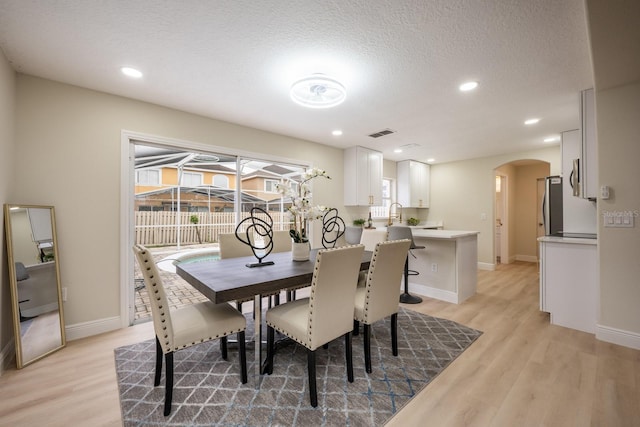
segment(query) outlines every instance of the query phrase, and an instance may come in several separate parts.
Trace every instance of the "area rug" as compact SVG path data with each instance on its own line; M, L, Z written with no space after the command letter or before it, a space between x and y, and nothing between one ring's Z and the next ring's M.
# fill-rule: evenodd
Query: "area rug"
M331 343L328 349L317 349L317 368L318 407L313 409L309 404L306 350L299 345L291 345L279 349L275 357L273 375L264 375L259 390L253 375L253 346L247 348L249 383L240 384L237 350L230 346L228 361L221 359L218 340L202 344L174 353L174 388L172 412L167 418L162 413L164 398L164 373L159 387L153 387L155 344L154 339L115 349L116 370L124 426L377 426L385 424L389 418L441 372L480 336L481 332L451 321L418 313L401 307L398 316L398 357L392 356L389 319L373 324L371 344L373 373L365 373L362 334L353 337L354 383L347 382L344 354L344 339L339 339ZM253 335L251 314L247 314L247 338Z

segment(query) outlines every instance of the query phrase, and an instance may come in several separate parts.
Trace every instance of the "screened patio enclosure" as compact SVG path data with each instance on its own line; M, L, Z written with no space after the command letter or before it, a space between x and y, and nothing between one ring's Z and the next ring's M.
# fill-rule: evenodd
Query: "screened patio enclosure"
M135 145L135 201L134 206L136 243L154 246L192 244L216 242L219 233L229 233L235 231L236 224L250 214L251 208L258 207L268 212L274 222L273 230L289 229L289 220L285 213L291 202L276 191L276 185L288 181L299 182L307 166L279 163L224 154L195 152L172 148L154 146L140 143Z

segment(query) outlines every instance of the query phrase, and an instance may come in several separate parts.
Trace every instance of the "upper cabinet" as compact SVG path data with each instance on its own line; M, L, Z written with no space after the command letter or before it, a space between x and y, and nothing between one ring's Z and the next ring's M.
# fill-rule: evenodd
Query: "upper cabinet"
M593 88L581 92L581 116L582 142L579 169L579 175L580 195L582 198L595 200L598 194L597 165L597 140L595 114L595 97Z
M345 206L377 206L382 205L382 192L383 158L382 153L377 151L358 146L346 149L344 153L344 202Z
M424 208L429 208L430 180L430 166L427 164L411 160L397 162L397 181L398 201L403 207Z

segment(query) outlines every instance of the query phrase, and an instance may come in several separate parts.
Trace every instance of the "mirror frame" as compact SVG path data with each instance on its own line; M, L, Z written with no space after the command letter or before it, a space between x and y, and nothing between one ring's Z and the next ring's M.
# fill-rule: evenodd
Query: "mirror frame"
M58 251L58 246L55 216L55 211L54 206L21 204L5 204L4 208L6 239L6 245L8 264L12 311L13 319L17 369L21 369L26 366L41 359L58 350L66 346L66 341L64 315ZM55 272L61 341L60 345L34 357L27 361L23 361L23 352L21 336L21 328L17 276L14 258L13 239L11 213L12 208L24 208L49 209L50 213L53 250L53 254L55 262Z

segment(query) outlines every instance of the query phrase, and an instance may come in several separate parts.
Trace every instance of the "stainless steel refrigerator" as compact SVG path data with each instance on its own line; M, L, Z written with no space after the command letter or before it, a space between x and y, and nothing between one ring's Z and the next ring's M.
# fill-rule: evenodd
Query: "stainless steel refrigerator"
M545 191L542 209L545 230L545 234L549 236L561 236L563 229L563 197L562 176L550 176L545 178Z

